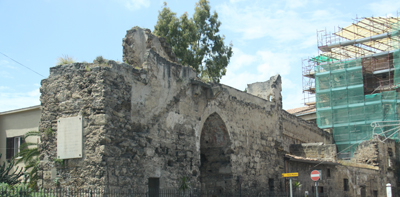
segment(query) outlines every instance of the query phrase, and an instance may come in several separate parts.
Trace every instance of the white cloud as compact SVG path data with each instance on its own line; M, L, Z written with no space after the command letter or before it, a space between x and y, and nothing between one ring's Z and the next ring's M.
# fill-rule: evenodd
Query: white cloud
M4 71L0 71L0 76L1 78L5 78L12 79L13 77L9 72L2 70Z
M290 42L302 40L310 35L315 36L316 29L339 24L342 24L342 21L338 19L344 16L339 10L329 9L319 9L306 12L301 9L294 9L296 8L306 6L307 1L290 0L288 1L277 1L269 3L268 5L256 2L250 3L245 7L234 4L220 4L217 8L223 21L223 28L242 34L242 38L246 40L250 40L262 38L269 39L279 42Z
M240 2L245 0L229 0L230 3L235 3Z
M400 9L400 1L396 0L380 0L382 1L371 3L368 6L368 8L372 11L373 16L387 16L385 15L392 16L396 16L396 12Z
M282 92L283 108L286 109L290 109L298 107L303 105L304 103L304 96L302 92L302 87L301 83L295 83L287 76L282 76Z
M286 5L290 8L295 8L304 7L308 2L308 0L287 0Z
M350 13L341 6L322 6L329 4L315 0L293 0L271 1L248 1L245 3L235 3L238 1L232 0L228 3L222 3L216 7L222 24L221 28L224 31L233 32L235 46L234 53L227 71L227 75L221 79L221 83L231 86L240 90L244 90L249 83L260 82L268 80L272 76L279 73L282 77L282 92L284 108L287 109L302 106L304 102L304 97L302 93L301 71L302 59L312 56L317 54L317 40L316 31L328 28L333 29L335 25L345 26L350 24L354 13Z
M5 65L10 63L6 60L0 60L0 65Z
M270 51L259 51L256 53L261 59L262 64L260 64L257 68L257 70L261 73L266 76L272 76L276 74L287 75L290 71L290 59L291 61L289 54L279 53L274 53Z
M37 89L27 92L18 92L14 93L10 92L0 92L0 112L5 111L17 109L32 106L41 104L40 103L40 92L38 87Z
M221 79L221 83L226 84L240 90L244 90L247 86L247 84L269 80L270 77L277 74L286 75L290 72L290 63L294 60L290 58L288 54L280 53L276 53L269 51L257 51L255 55L250 55L243 52L235 48L236 53L232 58L231 63L227 70L227 74ZM252 69L248 69L246 67L257 67L257 73L248 71Z
M283 109L290 109L299 107L304 105L304 101L303 103L304 98L303 94L300 88L296 90L291 92L287 94L283 94L282 103L283 101ZM284 88L284 85L283 86Z
M9 61L5 60L0 60L0 66L2 67L14 69L17 69L17 67L11 65Z
M128 9L133 11L136 10L140 9L144 7L146 8L150 6L150 0L119 0L119 2L120 2Z
M251 66L254 61L256 61L257 57L256 56L243 53L239 48L233 48L233 54L234 54L231 59L230 62L228 69L231 71L235 71L246 66Z

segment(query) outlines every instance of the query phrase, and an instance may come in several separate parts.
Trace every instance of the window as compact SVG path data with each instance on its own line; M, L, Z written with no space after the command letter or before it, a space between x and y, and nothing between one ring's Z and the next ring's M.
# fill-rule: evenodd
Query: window
M361 193L361 197L366 197L366 186L360 186Z
M319 194L324 193L324 191L323 186L318 186L318 192ZM312 189L312 193L317 193L315 191L315 187L312 187L311 191Z
M390 158L391 156L392 158L393 154L392 148L388 148L388 154Z
M20 152L20 149L21 145L26 141L23 139L24 138L20 136L18 137L7 138L6 145L6 158L7 160L11 159Z
M373 192L373 197L378 197L378 192L379 191L375 190Z
M331 177L331 173L330 169L327 169L327 177Z
M348 179L344 179L344 191L349 191L349 184Z
M269 189L270 191L274 191L274 179L272 178L271 177L268 181Z

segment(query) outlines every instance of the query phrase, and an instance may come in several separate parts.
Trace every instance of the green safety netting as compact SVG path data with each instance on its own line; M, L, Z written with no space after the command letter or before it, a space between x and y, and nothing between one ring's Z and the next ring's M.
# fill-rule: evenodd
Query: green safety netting
M361 89L355 87L354 92L350 89L340 90L332 90L327 94L322 94L317 101L317 105L325 105L321 108L317 108L317 124L322 128L332 128L334 140L338 147L339 152L343 151L348 152L350 156L353 154L355 148L360 142L372 138L372 130L371 123L377 121L384 121L397 120L400 107L400 95L395 91L390 91L364 96ZM396 133L392 138L397 139L398 135ZM364 98L360 98L356 91L360 94ZM351 149L344 149L350 146L354 147ZM330 101L323 101L324 97ZM358 101L354 103L349 103L354 100ZM329 102L330 105L326 104Z
M310 61L315 62L321 63L324 62L330 62L337 61L338 59L330 57L328 57L324 55L319 55L315 57L310 59Z
M322 64L315 67L316 95L317 123L320 128L332 128L333 136L339 152L347 153L350 158L357 147L358 144L365 140L372 138L373 128L370 123L377 121L388 121L400 119L400 94L395 91L389 91L368 95L364 95L363 82L363 70L361 58L348 61L341 61L331 62L330 60L322 61L320 55L312 59ZM394 76L393 80L400 88L400 59L399 44L397 43L397 47L393 55ZM393 25L393 32L399 32L392 35L392 39L399 40L400 34L399 29L399 23ZM400 140L400 135L396 134L391 137L396 140Z

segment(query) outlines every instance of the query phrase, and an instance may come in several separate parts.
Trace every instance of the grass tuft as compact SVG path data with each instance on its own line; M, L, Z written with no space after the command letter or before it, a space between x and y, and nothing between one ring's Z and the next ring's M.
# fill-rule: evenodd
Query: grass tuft
M63 55L63 56L58 58L57 61L56 65L62 65L74 63L76 62L74 58L70 57L67 55Z

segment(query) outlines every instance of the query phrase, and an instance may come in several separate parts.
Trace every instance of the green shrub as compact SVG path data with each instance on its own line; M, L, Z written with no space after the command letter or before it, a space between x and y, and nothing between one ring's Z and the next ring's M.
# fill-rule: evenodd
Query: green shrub
M20 177L24 176L23 175L22 167L18 172L18 168L20 167L17 167L15 171L12 171L13 168L15 163L13 157L10 161L10 162L7 166L5 161L0 167L0 183L5 183L10 185L14 185L21 182ZM0 152L0 159L2 155Z

